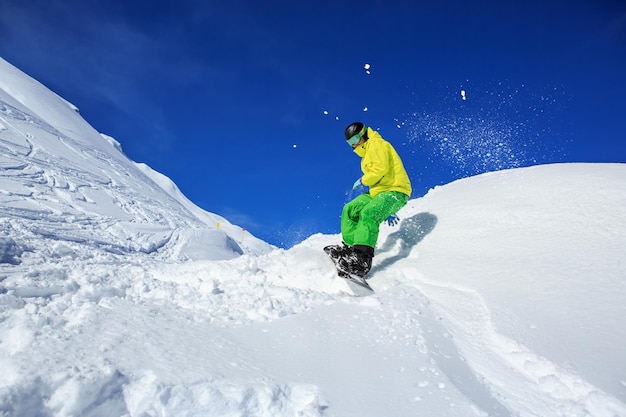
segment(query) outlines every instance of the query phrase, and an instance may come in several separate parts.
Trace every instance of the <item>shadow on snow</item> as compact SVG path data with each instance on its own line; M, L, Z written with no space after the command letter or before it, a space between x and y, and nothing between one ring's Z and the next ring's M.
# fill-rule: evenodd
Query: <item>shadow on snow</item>
M381 247L378 252L381 253L388 252L400 242L400 248L398 254L385 259L381 262L373 267L371 272L374 273L388 267L396 262L409 256L411 249L424 239L434 229L437 222L437 216L427 212L422 212L405 219L400 222L399 230L390 234Z

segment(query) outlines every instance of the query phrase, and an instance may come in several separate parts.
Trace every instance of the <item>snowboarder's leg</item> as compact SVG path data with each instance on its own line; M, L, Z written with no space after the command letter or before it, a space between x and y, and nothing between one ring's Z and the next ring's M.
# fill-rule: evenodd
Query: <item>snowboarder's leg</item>
M341 219L341 229L343 241L349 246L354 245L354 234L358 226L361 216L361 211L372 201L372 197L368 194L361 194L349 202L343 207Z
M378 237L380 224L388 217L392 214L394 214L404 206L408 202L408 197L404 194L392 191L390 192L383 192L379 194L360 210L358 223L354 229L352 236L352 245L362 245L371 247L375 247Z
M362 194L344 206L342 213L342 233L343 241L353 248L335 252L340 256L336 261L338 269L343 272L361 277L365 276L371 269L374 252L378 237L380 224L388 217L395 213L407 203L409 197L402 193L392 191L390 192L382 192L373 198L368 194ZM330 247L326 252L330 254Z

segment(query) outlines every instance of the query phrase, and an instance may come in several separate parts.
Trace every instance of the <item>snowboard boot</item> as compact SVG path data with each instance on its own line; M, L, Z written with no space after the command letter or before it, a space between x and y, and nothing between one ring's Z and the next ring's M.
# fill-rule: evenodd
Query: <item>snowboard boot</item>
M334 263L336 264L341 257L346 256L352 252L352 249L343 242L339 245L331 245L324 247L324 251L328 254Z
M374 253L374 248L366 245L354 245L351 252L346 255L341 257L337 263L337 268L349 274L363 278L371 270Z

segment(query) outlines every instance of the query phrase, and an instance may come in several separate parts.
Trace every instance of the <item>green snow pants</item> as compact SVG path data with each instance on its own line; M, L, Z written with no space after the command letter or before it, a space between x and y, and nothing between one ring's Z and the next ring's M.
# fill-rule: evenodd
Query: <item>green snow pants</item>
M341 221L342 240L349 246L360 245L365 245L374 248L377 242L380 224L387 218L401 209L408 202L408 196L402 193L394 191L380 192L373 199L369 193L360 195L349 202L343 207Z

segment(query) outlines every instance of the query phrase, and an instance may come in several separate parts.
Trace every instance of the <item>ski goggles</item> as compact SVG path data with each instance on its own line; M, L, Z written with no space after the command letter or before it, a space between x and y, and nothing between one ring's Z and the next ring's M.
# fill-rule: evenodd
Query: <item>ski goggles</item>
M367 126L364 126L362 130L360 132L346 140L349 145L354 148L361 140L362 138L365 134L367 130Z

